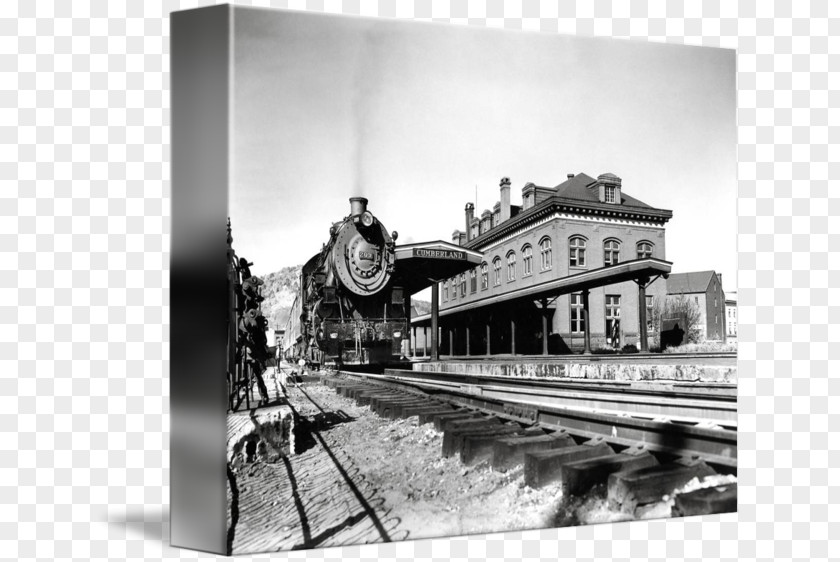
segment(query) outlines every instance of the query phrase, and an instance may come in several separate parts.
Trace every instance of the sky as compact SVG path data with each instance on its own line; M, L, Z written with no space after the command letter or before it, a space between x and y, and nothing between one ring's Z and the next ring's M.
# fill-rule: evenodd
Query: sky
M512 204L521 204L521 188L528 182L550 187L565 181L567 173L585 173L593 177L610 171L623 179L622 191L652 206L674 211L666 227L666 256L675 272L714 270L722 274L725 291L736 291L736 113L735 54L733 50L488 29L462 26L244 8L234 14L232 184L229 207L236 253L249 259L257 276L306 262L328 240L330 225L349 214L349 197L368 197L370 211L390 230L399 232L397 244L451 239L452 230L464 228L464 205L474 201L477 215L499 200L499 179L510 176Z

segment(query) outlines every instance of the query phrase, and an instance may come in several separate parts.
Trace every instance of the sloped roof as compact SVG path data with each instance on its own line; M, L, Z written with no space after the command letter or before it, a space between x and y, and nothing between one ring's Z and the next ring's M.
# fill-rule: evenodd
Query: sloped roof
M557 196L571 199L575 199L598 202L598 193L587 188L587 186L595 182L596 180L584 173L580 173L556 186Z
M557 196L565 198L599 203L599 194L596 188L596 180L584 173L580 173L556 186ZM625 193L623 189L621 190L622 205L643 208L654 208L649 205ZM617 177L611 174L604 174L604 176L610 176Z
M698 293L705 293L712 279L715 275L715 271L707 271L680 273L671 273L667 280L667 294L673 294Z

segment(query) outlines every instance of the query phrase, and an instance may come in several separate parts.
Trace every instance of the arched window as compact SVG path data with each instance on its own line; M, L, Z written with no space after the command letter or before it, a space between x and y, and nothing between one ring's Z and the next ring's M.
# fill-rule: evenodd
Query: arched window
M532 265L533 261L532 254L533 253L531 245L527 244L522 248L523 260L523 276L527 276L532 274Z
M456 299L458 295L457 290L457 280L454 276L451 280L452 292L452 299Z
M470 291L471 293L475 293L477 289L477 273L476 269L472 269L470 272Z
M486 262L481 264L480 269L481 267L481 289L484 290L488 289L488 265Z
M514 251L510 251L507 255L507 279L509 282L515 280L516 270L516 255Z
M604 265L606 266L618 264L619 260L620 241L613 239L604 242Z
M569 255L570 259L569 263L570 267L586 267L586 261L585 257L586 247L586 240L583 238L578 236L570 239L570 250Z
M460 282L461 288L460 292L462 297L465 297L467 293L466 282L466 273L462 273L460 276Z
M648 258L652 257L653 251L653 243L646 241L642 241L637 244L637 258L639 259Z
M501 283L501 260L498 256L493 260L494 272L494 286L499 286Z
M540 242L541 270L542 271L548 270L552 268L552 258L551 239L545 236Z

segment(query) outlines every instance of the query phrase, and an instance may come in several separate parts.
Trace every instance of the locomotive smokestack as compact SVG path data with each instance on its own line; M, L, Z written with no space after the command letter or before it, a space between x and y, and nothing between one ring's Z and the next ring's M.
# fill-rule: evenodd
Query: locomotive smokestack
M353 197L349 199L351 206L351 216L358 216L363 214L366 210L368 199L361 197Z

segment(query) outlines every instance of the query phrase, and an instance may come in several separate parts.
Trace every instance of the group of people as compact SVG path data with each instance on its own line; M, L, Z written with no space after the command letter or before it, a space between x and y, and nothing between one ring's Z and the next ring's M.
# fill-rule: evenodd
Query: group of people
M245 258L239 258L237 263L241 281L241 292L237 299L240 312L240 319L238 325L237 360L244 359L257 384L261 400L258 405L264 405L269 403L269 396L263 375L272 356L266 336L268 321L261 313L260 306L264 298L260 293L260 288L264 282L259 278L252 275L250 269L253 264ZM301 381L300 376L306 374L308 367L308 362L302 356L297 362L297 370L291 372L291 379L283 378L284 385ZM280 373L281 351L280 346L276 347L274 357L278 371Z
M267 320L260 312L260 303L265 299L259 293L259 287L263 284L262 280L251 275L250 268L251 264L244 258L239 258L239 268L242 279L243 312L238 327L239 336L238 349L243 350L247 362L256 380L261 399L260 404L267 404L269 400L268 392L262 375L266 368L270 353L266 336Z

